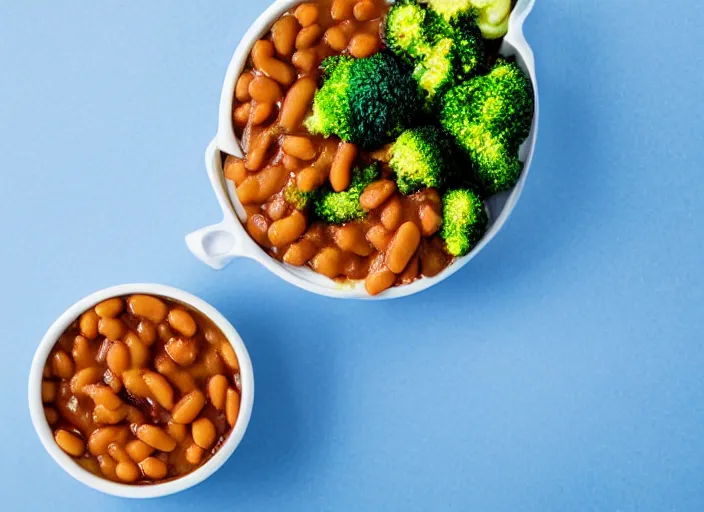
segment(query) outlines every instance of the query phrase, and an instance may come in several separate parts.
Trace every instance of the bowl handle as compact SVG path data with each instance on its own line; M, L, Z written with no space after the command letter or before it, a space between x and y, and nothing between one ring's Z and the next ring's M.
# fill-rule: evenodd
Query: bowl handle
M188 248L196 257L211 267L217 270L221 269L234 258L241 257L251 257L251 241L237 218L227 195L223 181L222 168L220 161L221 156L214 139L205 150L205 162L208 175L224 216L223 220L219 223L201 228L187 235L185 239Z
M231 224L231 222L226 219L220 223L204 227L191 233L186 236L186 243L190 251L199 259L214 269L219 270L228 264L234 258L247 256L241 238Z

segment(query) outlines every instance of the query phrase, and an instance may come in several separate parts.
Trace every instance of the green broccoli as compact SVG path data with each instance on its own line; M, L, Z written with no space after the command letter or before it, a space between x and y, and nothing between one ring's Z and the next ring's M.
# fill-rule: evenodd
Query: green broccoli
M391 50L414 66L414 77L426 98L426 107L430 107L435 97L455 83L474 76L481 70L485 57L485 51L480 32L476 23L476 14L472 7L459 10L452 16L445 18L441 12L423 5L416 0L405 0L392 6L386 21L385 32L386 43Z
M512 0L426 0L431 7L448 21L467 12L472 11L476 14L478 18L477 22L483 37L487 39L496 39L505 35L508 30L509 15L512 8Z
M534 108L533 91L530 79L513 63L500 58L488 75L478 77L452 88L441 98L439 119L443 127L454 137L457 144L466 154L473 163L477 180L488 195L511 189L520 176L522 165L518 158L518 148L530 131Z
M447 140L438 129L432 126L426 126L405 131L394 143L391 147L389 164L396 175L396 180L399 191L405 195L411 194L422 188L439 187L443 185L451 158L450 146Z
M414 70L413 75L419 86L425 93L427 99L427 103L431 104L433 100L438 93L453 84L456 78L455 52L456 50L451 39L446 38L439 41L434 46L430 47L424 57L419 61Z
M437 13L447 21L450 21L470 12L474 12L476 8L481 7L482 6L477 4L489 4L493 0L425 0L426 3Z
M482 71L486 60L486 51L481 32L477 24L477 20L473 11L468 11L449 22L453 32L453 40L455 44L459 75L458 80L465 80L477 74Z
M284 200L298 210L305 210L310 204L315 197L316 191L304 192L297 188L295 180L290 180L284 190Z
M352 138L350 118L351 114L350 103L347 99L350 73L354 59L342 56L335 58L331 57L323 60L321 67L324 86L316 92L313 107L313 114L304 122L310 133L321 134L328 137L334 134L347 142Z
M306 120L305 125L311 133L326 136L336 135L346 142L356 143L364 149L375 149L392 140L402 132L405 127L409 126L420 105L416 86L409 70L390 53L382 52L367 58L355 59L348 56L330 56L322 62L324 84L315 95L312 115Z
M356 168L353 172L353 176L350 185L347 190L340 192L335 192L330 189L325 191L314 200L314 210L316 215L324 221L331 224L339 224L364 218L368 212L361 207L359 199L362 193L369 184L378 179L380 174L379 163L376 162L362 169Z
M443 223L440 235L445 242L447 253L457 257L466 255L481 239L485 232L488 224L488 217L483 202L476 193L468 189L453 189L446 192L442 197L443 213Z
M409 62L422 57L430 49L427 34L429 19L433 12L426 9L416 2L411 0L405 0L394 3L387 14L385 30L385 43L395 54Z

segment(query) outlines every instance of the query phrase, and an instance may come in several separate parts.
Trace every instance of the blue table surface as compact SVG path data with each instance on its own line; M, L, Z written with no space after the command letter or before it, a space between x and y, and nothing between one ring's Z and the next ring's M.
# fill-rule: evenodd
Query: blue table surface
M0 0L0 285L1 362L0 483L4 511L267 510L687 511L704 509L704 407L702 318L704 314L704 247L702 58L704 11L683 0L653 3L539 0L525 30L537 56L542 115L537 152L526 191L505 230L482 254L449 281L413 298L384 302L342 302L315 296L288 285L252 261L240 260L215 273L186 252L183 234L221 218L203 168L203 150L215 132L221 81L238 39L263 8L260 2L238 0L121 2ZM220 309L240 331L252 354L258 392L249 431L231 460L207 482L178 496L132 503L100 494L72 480L46 454L33 431L26 404L26 381L33 351L48 326L74 301L103 286L138 281L161 282L196 293Z

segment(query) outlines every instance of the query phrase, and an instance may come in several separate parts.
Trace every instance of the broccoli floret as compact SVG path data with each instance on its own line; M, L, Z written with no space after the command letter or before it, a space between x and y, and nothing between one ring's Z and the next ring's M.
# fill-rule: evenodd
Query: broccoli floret
M468 189L454 189L446 192L442 197L443 213L443 225L439 236L445 241L447 253L457 257L466 255L481 239L487 228L488 218L483 202L477 194Z
M421 89L425 92L428 102L431 102L438 92L450 86L455 81L455 49L451 39L443 39L429 49L423 58L419 61L414 70L413 75Z
M436 96L446 90L452 85L472 77L481 70L485 57L485 51L481 36L473 15L465 15L450 22L446 31L442 32L438 29L436 32L445 36L435 38L433 43L416 65L414 72L414 76L422 90L426 93L429 105ZM440 20L435 25L442 25L446 22Z
M387 14L385 30L385 43L394 53L410 62L414 59L420 58L428 51L429 43L427 36L428 24L427 18L431 12L412 0L407 0L394 3Z
M518 159L518 148L530 131L534 106L532 86L529 79L514 62L499 59L488 75L478 77L450 89L441 100L439 119L443 127L454 137L457 144L466 154L475 166L476 178L486 193L492 194L510 189L519 178L523 165Z
M511 8L510 4L510 0L504 2L505 11L498 11L499 14L495 11L488 9L481 10L477 22L482 35L485 39L492 40L501 38L508 32L509 26L509 16ZM503 19L498 18L502 15L500 12L505 12Z
M378 179L380 173L379 168L379 163L376 162L362 169L356 168L353 172L353 176L350 185L347 190L340 192L335 192L331 190L327 190L314 200L314 210L316 215L325 222L332 224L340 224L364 218L368 212L361 207L359 199L362 193L369 184Z
M336 135L346 142L356 143L364 149L375 149L392 140L408 127L420 104L416 86L409 70L391 54L383 52L367 58L356 59L346 56L335 56L327 58L323 63L324 77L323 85L315 96L312 115L306 120L305 125L312 134Z
M295 180L290 180L284 190L284 200L298 210L305 210L310 204L315 197L316 191L304 192L297 188Z
M419 3L415 0L406 0L392 8L386 22L385 31L387 45L396 53L414 66L414 76L426 99L426 108L430 108L435 97L456 82L472 77L480 71L485 58L484 46L476 23L475 12L471 7L459 11L452 16L444 17L442 13Z
M495 39L504 36L508 29L508 20L511 9L511 0L427 0L428 4L445 19L449 21L468 12L474 12L478 17L478 24L482 34L487 39Z
M477 3L490 3L492 0L425 0L426 3L437 13L447 21L449 21L467 13L476 11Z
M399 191L405 195L411 194L422 188L441 187L444 183L451 157L450 145L438 129L432 126L427 126L405 131L391 147L389 164L396 175L396 180Z
M349 95L349 83L351 70L354 59L347 56L325 58L321 64L324 86L316 92L313 107L313 114L304 122L310 133L319 134L328 137L334 134L346 141L350 141L352 137L350 120L351 114Z
M477 74L481 71L486 59L485 49L480 30L477 24L477 20L473 11L465 13L450 21L454 35L453 39L455 47L456 58L458 59L459 80L464 80Z
M474 0L474 3L479 12L478 21L478 25L481 30L483 36L487 39L497 39L504 36L508 32L509 24L509 18L512 8L512 0Z

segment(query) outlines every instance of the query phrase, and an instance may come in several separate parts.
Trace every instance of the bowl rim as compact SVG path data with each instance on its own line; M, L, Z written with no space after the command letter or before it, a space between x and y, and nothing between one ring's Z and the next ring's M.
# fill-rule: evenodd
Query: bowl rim
M222 87L218 117L218 130L215 137L206 150L206 169L224 216L224 220L218 224L206 227L187 235L186 242L192 253L207 264L216 269L223 268L232 258L243 257L253 259L284 280L307 291L334 298L372 300L384 300L405 297L425 290L455 274L488 245L504 226L516 206L525 185L533 159L538 134L539 114L539 97L533 52L523 34L523 24L533 7L536 0L519 0L510 15L509 30L504 37L501 50L503 54L516 55L522 67L529 75L533 86L535 107L531 130L522 147L526 147L523 170L518 182L511 190L504 193L505 204L481 240L469 254L459 258L437 275L416 280L411 284L393 287L375 296L370 296L363 287L364 281L342 285L318 275L307 278L299 276L295 268L281 263L270 256L254 243L242 224L243 207L236 198L233 184L224 179L220 160L222 153L242 158L243 154L233 130L231 119L235 86L237 78L246 64L251 46L268 31L275 20L293 6L299 4L303 0L274 0L252 24L240 41L229 63ZM221 246L229 244L229 248L212 253L207 250L204 243L206 237L220 238Z
M180 289L165 285L149 283L134 283L109 287L90 294L72 305L49 327L38 346L33 357L28 380L28 405L33 426L44 448L59 466L77 481L100 492L118 497L139 499L161 497L184 491L204 481L219 469L229 458L241 442L250 421L254 397L254 378L251 360L245 345L235 328L219 311L202 299ZM201 466L187 475L162 483L143 485L131 485L114 482L93 474L79 465L55 443L52 430L45 419L41 394L44 366L53 346L65 329L85 311L106 299L138 293L161 296L181 302L199 311L211 320L221 330L233 347L240 363L240 373L242 381L241 406L237 422L226 440L214 456Z

